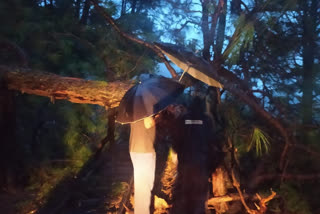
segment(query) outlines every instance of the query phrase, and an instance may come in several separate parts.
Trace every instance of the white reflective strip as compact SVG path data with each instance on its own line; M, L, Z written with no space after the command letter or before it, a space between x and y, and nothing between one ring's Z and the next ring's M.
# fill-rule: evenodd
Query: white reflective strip
M192 124L201 125L203 124L203 121L201 120L185 120L185 124L190 125Z

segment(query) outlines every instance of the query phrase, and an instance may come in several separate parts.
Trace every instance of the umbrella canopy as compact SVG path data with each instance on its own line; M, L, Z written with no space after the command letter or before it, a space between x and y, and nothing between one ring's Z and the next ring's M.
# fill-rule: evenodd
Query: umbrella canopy
M116 119L117 122L124 123L131 123L136 121L150 116L155 114L159 112L169 105L175 102L177 96L181 94L184 89L183 85L171 79L166 78L162 77L154 77L141 82L128 90L122 99L118 108L118 113Z
M196 56L190 51L184 50L184 49L174 45L168 44L164 44L156 43L156 46L174 63L184 71L183 75L186 72L192 76L193 77L205 83L210 86L221 88L223 88L223 85L219 82L216 79L217 74L214 73L211 68L210 64L202 58ZM180 79L184 76L182 75Z

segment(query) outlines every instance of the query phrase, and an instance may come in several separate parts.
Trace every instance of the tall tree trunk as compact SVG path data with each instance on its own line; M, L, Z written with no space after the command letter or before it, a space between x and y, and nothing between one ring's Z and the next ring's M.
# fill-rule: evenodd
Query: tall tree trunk
M75 3L75 16L78 20L80 17L80 9L82 0L76 0Z
M203 53L203 58L208 61L210 60L210 46L209 31L208 14L208 8L209 2L208 0L204 0L202 3L202 20L201 27L203 35L203 46L204 44Z
M49 8L52 9L53 9L54 6L53 1L54 0L50 0L50 3Z
M133 14L136 12L137 0L132 0L131 11L132 15Z
M231 3L231 13L236 15L240 15L241 9L241 0L232 0Z
M217 31L217 35L215 47L215 59L218 59L222 54L222 50L225 37L226 18L227 12L227 0L224 0L224 4L222 12L220 13L218 27Z
M303 72L302 93L303 91L301 107L302 113L302 118L303 124L312 124L312 112L313 100L314 78L314 69L315 47L315 39L316 23L315 25L316 19L316 11L317 9L316 0L312 0L311 7L308 4L309 0L303 1L303 12L304 10L303 18L303 38L302 36L303 42Z
M15 117L15 113L14 92L7 89L7 85L5 81L5 78L0 76L0 134L1 138L0 143L1 141L0 158L0 187L4 187L7 189L13 187L16 182L16 174L15 172L17 168L17 162L18 158L17 155L16 148L18 148L15 144L15 121L16 121Z
M126 2L127 4L126 0L122 0L121 9L121 16L125 14L126 14Z
M90 4L90 0L85 0L83 10L82 16L80 20L80 24L86 25L88 20L89 14Z

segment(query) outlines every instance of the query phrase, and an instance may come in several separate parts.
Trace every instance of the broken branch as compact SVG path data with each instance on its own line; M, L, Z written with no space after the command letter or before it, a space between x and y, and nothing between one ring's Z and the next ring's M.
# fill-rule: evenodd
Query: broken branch
M63 77L55 74L37 71L36 70L20 68L12 68L5 66L0 66L0 72L4 75L8 90L17 90L23 93L31 94L48 97L53 101L55 100L64 99L74 103L80 103L95 104L109 108L113 108L118 106L122 98L128 89L134 85L130 82L122 82L118 81L114 82L94 81L71 77Z
M170 64L169 62L161 51L156 47L154 45L137 38L122 31L121 30L115 22L115 20L107 13L99 5L95 0L91 0L91 1L94 6L94 7L105 19L115 30L117 32L123 37L127 39L142 45L154 51L161 60L166 66L170 73L172 77L173 78L177 78L178 76L176 72Z

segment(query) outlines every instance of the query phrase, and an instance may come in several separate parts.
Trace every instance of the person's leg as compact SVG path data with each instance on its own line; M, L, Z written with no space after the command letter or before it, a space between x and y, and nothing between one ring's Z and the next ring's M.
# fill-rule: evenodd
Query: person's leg
M154 182L155 170L155 166L156 158L155 153L137 153L131 152L130 154L133 165L134 171L134 214L149 214L150 212L151 191L153 187Z

